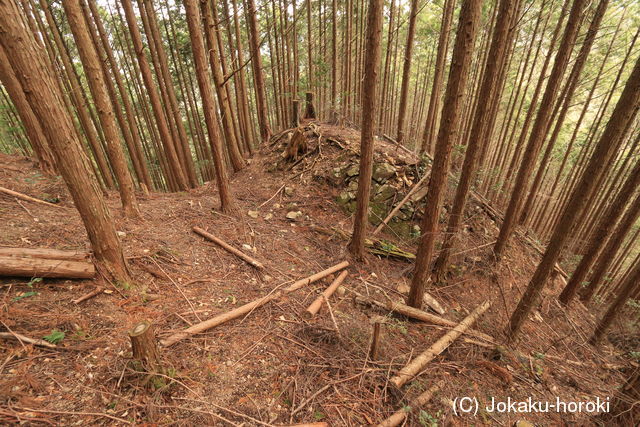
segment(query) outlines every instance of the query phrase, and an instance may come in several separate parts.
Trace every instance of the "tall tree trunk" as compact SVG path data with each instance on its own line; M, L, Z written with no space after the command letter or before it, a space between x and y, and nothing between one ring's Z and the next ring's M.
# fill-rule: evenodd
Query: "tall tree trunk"
M636 261L636 262L626 279L622 284L619 292L614 301L597 325L593 335L590 340L590 343L594 345L598 344L602 339L607 330L622 310L629 297L638 289L640 288L640 261Z
M377 82L381 51L380 47L382 27L382 18L383 0L370 0L369 4L367 24L367 40L366 44L362 102L361 146L356 210L355 214L353 235L349 245L349 251L358 259L362 259L364 255L364 242L368 217L368 208L370 195L372 171L373 149L377 100Z
M205 119L210 141L213 151L213 156L218 189L220 194L221 208L222 212L232 212L234 209L234 200L229 186L229 182L225 164L223 158L223 148L217 121L214 113L215 105L208 75L207 64L204 41L200 25L201 18L197 0L185 0L185 5L187 20L193 53L197 79L203 105Z
M426 285L430 274L431 260L434 250L436 238L438 234L440 213L442 208L450 165L452 147L458 140L459 125L461 120L462 104L467 85L477 31L480 24L480 16L482 0L464 0L461 9L442 115L428 190L425 200L425 210L421 225L421 238L416 259L416 263L410 291L406 303L412 307L421 308Z
M167 162L175 179L178 190L183 191L188 190L188 184L187 179L178 158L175 145L170 133L166 118L165 118L157 87L153 79L150 67L144 51L141 34L138 25L134 12L131 0L122 0L124 11L142 76L151 104L167 159Z
M440 102L447 52L448 51L449 37L455 4L455 0L445 0L438 44L438 49L436 58L435 69L426 122L421 144L420 151L422 153L426 151L432 152L433 143L436 132L437 118L440 107Z
M265 94L264 79L262 68L262 62L260 50L260 41L258 29L257 12L255 4L255 0L247 0L247 18L249 29L249 39L252 57L251 60L253 71L255 92L257 105L257 113L261 137L263 142L268 141L271 136L271 130L268 122L266 98Z
M632 197L636 189L640 187L640 162L638 162L635 168L628 177L624 185L614 200L605 213L601 215L594 233L590 237L587 249L560 296L560 301L564 304L568 304L574 296L580 286L583 282L600 251L604 245L617 223L619 218L623 215L626 206L628 202ZM613 253L603 253L603 256L612 257ZM633 209L631 207L632 217L637 215L633 215Z
M127 282L131 280L111 215L104 201L98 184L80 144L71 117L64 107L62 96L44 59L44 54L24 24L20 9L14 0L0 1L0 43L4 48L11 66L15 71L29 103L43 128L55 157L57 166L65 181L86 228L96 259L107 274L119 282Z
M406 113L408 98L408 94L412 57L416 23L418 12L418 0L411 0L411 6L409 18L407 40L404 55L403 73L398 114L397 135L397 142L402 143L404 136L405 117Z
M234 130L232 119L232 112L227 92L227 88L224 85L224 78L222 71L219 67L220 59L220 55L214 35L215 28L209 2L207 0L199 2L203 12L205 36L207 44L209 56L209 61L218 98L224 134L231 160L234 170L238 171L244 167L245 163L240 152L240 148Z
M571 195L556 227L542 259L523 296L511 317L507 333L512 338L516 337L528 315L538 303L543 288L559 256L564 244L571 235L576 219L583 209L599 178L604 172L619 146L619 142L623 139L628 126L635 118L640 107L640 57L636 63L614 110L598 142L578 185Z
M480 148L489 143L488 138L492 129L488 129L490 108L499 94L495 84L499 71L506 61L506 48L515 32L510 27L513 23L517 8L518 0L500 0L499 10L489 53L490 60L486 62L482 85L478 96L481 101L476 111L471 132L471 137L468 143L460 178L457 188L442 248L434 266L434 277L439 281L443 278L448 267L449 257L454 244L458 229L462 221L467 198L477 167L477 156Z
M6 90L9 96L12 100L19 117L24 127L25 133L37 158L39 165L43 172L48 173L55 173L55 161L42 128L37 118L34 114L23 91L22 87L9 63L9 61L4 50L0 46L0 81Z
M581 18L586 0L574 0L564 33L562 41L555 58L553 67L532 129L529 138L512 192L511 197L494 251L496 258L500 257L512 232L518 218L522 204L527 192L529 179L542 143L547 131L552 110L562 78L570 58L571 51L576 39L580 25Z
M100 61L93 45L87 24L84 18L79 0L65 0L63 4L70 28L73 34L82 63L105 137L108 156L116 177L125 216L130 217L136 217L140 214L134 190L133 182L128 169L115 119L112 105L106 91L106 82L100 66Z

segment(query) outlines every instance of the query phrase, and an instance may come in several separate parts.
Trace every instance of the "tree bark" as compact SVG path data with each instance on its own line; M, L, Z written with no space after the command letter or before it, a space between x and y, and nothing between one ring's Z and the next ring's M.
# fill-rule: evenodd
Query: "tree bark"
M363 83L363 95L361 108L362 112L360 161L358 182L357 201L352 238L348 246L352 255L358 259L362 259L364 255L364 242L368 217L368 209L371 185L374 136L376 111L377 107L377 79L380 60L380 43L382 27L382 16L383 0L369 0L367 27L367 39Z
M426 283L429 278L432 258L439 226L439 220L445 192L450 165L451 151L459 136L458 132L462 109L462 102L467 86L467 82L473 53L477 30L479 26L482 0L465 0L461 9L453 55L443 109L441 122L425 205L425 210L421 225L422 236L419 245L411 287L407 300L408 305L418 308L422 307Z
M43 172L50 174L55 172L55 163L45 135L39 122L31 109L20 84L8 62L4 49L0 47L0 81L6 90L13 103L22 123L24 126L25 133L36 155L39 166Z
M185 191L188 189L188 183L182 167L179 161L176 150L164 113L158 92L156 84L153 79L150 67L144 51L141 34L138 25L134 12L131 0L121 0L124 10L127 23L142 76L151 104L167 159L168 166L171 168L178 190Z
M255 92L256 96L258 121L260 129L260 134L263 142L268 141L271 136L271 130L268 121L267 112L267 108L262 67L262 63L260 49L260 42L258 30L257 12L255 2L255 0L247 0L247 18L249 30L249 39L252 57L251 60L253 71Z
M132 218L140 215L134 190L133 182L127 166L117 126L114 117L113 107L107 94L105 78L100 67L100 61L92 43L88 27L83 15L79 0L65 0L63 4L71 31L72 31L99 117L106 141L107 153L119 185L119 190L125 216Z
M55 157L57 166L65 181L86 228L96 259L115 280L128 282L130 279L120 243L117 237L114 224L95 177L81 147L70 116L63 105L62 96L43 58L43 53L23 23L18 5L13 0L0 2L0 41L6 52L10 63L23 87L27 99L43 128Z
M471 138L468 142L459 182L457 188L442 248L434 266L434 276L437 281L441 281L448 268L449 258L457 236L459 226L462 222L464 210L471 185L474 178L477 165L477 156L482 147L489 143L488 137L491 132L487 124L492 121L488 115L490 111L489 107L499 95L494 87L499 71L506 61L506 48L514 34L514 30L510 28L517 12L517 6L518 0L500 0L499 10L489 53L490 60L486 62L482 85L478 96L480 100L475 115L471 131Z
M434 137L437 130L436 125L436 121L439 109L446 59L448 49L449 37L455 4L455 0L445 0L441 25L432 87L426 121L421 144L420 152L428 151L433 153L432 149Z
M418 11L418 0L411 0L411 6L409 14L409 18L407 38L404 56L403 73L401 90L400 95L400 101L398 113L397 134L397 142L401 144L403 142L404 136L405 117L407 108L409 83L410 77L412 56L413 52L413 45L415 34L415 30Z
M619 141L623 139L630 123L634 120L640 107L640 57L636 63L614 110L597 144L578 185L571 195L567 204L558 222L542 259L523 296L511 317L507 333L512 338L516 337L531 310L536 306L541 296L542 290L559 256L564 244L571 235L575 220L581 213L598 180L608 166L619 145Z
M221 208L222 212L231 212L235 210L233 197L231 192L225 163L223 157L223 148L218 127L218 123L214 114L215 105L208 75L206 55L204 42L200 26L201 20L200 11L198 7L197 0L184 0L190 37L191 40L197 79L203 105L206 124L212 149L218 189L220 194Z

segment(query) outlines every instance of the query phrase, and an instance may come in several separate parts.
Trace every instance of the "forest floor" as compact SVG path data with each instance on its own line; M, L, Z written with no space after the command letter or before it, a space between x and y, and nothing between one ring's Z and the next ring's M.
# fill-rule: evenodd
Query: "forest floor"
M498 227L480 208L473 208L457 250L471 250L451 260L457 267L446 285L428 290L447 310L443 317L458 322L487 298L493 305L473 327L494 337L498 347L461 337L431 363L424 372L399 391L387 387L390 376L447 332L447 328L413 321L354 303L348 291L335 294L314 319L304 318L304 310L331 281L329 277L268 304L245 316L160 350L166 376L149 384L130 368L131 349L127 331L140 320L152 320L159 338L265 295L278 286L308 276L347 259L351 263L344 287L381 301L401 301L408 286L412 263L368 254L364 263L356 263L349 257L341 234L318 233L318 228L350 232L352 220L335 202L339 189L317 178L335 165L344 151L358 152L359 132L323 124L321 147L289 170L268 171L281 157L282 145L264 146L231 181L240 210L236 217L221 214L214 182L183 193L156 193L139 199L143 218L129 221L122 217L117 192L109 192L108 199L136 283L124 290L102 280L0 280L0 328L40 339L55 330L66 333L55 349L22 345L16 340L0 340L0 423L54 424L237 425L280 425L324 421L331 425L370 425L381 421L437 381L444 380L442 390L407 421L407 425L453 425L490 424L510 426L522 420L541 425L596 424L596 419L585 413L496 413L482 409L495 400L590 401L611 397L626 375L616 367L630 363L625 350L608 344L597 351L587 343L596 319L579 303L564 310L555 299L562 285L558 277L548 285L540 308L524 326L522 341L507 347L503 330L541 255L528 245L515 238L504 261L494 266L488 244L496 238ZM0 246L88 249L88 241L79 217L62 180L44 176L25 158L0 155L0 185L43 199L59 198L59 209L0 196ZM194 225L205 229L264 263L267 271L261 272L190 231ZM367 358L371 330L370 317L386 315L379 357L374 361ZM465 396L476 397L481 405L477 415L455 416L451 402ZM386 233L384 238L415 254L417 242ZM392 144L378 140L376 150L392 157L403 155ZM78 305L71 302L100 285L107 291ZM285 218L289 210L303 212L295 221ZM342 147L326 142L332 135Z

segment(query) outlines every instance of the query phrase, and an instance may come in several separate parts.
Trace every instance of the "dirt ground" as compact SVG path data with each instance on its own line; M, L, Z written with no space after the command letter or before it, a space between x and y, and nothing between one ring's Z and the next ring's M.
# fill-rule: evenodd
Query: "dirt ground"
M463 336L433 360L421 374L398 391L387 381L403 366L447 332L447 328L411 320L355 303L349 289L380 301L401 301L410 281L411 263L369 255L363 263L354 262L345 251L346 242L339 234L318 233L318 228L350 231L352 220L334 202L339 190L318 179L323 168L330 168L345 149L357 152L358 132L323 124L321 134L339 139L343 149L322 139L321 148L289 170L266 171L280 158L281 146L266 146L231 181L240 209L236 217L221 214L214 182L187 192L139 196L142 219L133 221L123 219L116 191L107 196L136 283L125 289L103 280L0 279L0 329L40 339L57 330L66 334L55 349L33 346L12 339L0 340L0 424L111 425L283 425L326 421L330 426L376 424L440 380L444 385L429 403L413 410L405 425L510 425L523 420L539 425L594 425L597 419L586 413L496 413L482 409L495 400L590 401L612 397L625 378L625 353L609 344L597 350L587 343L596 319L580 303L564 310L555 299L562 285L558 277L546 288L544 301L525 326L521 342L507 346L503 330L538 261L540 254L523 242L514 239L506 259L494 266L489 246L473 250L494 240L498 229L479 207L472 204L458 250L466 252L452 259L453 272L447 284L428 290L446 308L445 318L458 322L487 298L493 305L473 327L495 338L493 344ZM0 185L35 197L59 202L59 209L0 196L0 246L69 249L89 249L83 226L61 179L44 176L25 158L0 155ZM344 287L312 320L303 315L306 308L331 281L331 277L298 290L234 320L160 350L165 373L151 378L133 370L128 330L141 319L153 321L158 339L265 295L280 286L310 275L346 259L351 263ZM205 229L265 264L263 273L190 231L194 225ZM380 353L375 361L367 357L372 328L371 318L384 315ZM453 402L467 396L478 399L480 409L476 415L454 415ZM415 254L417 244L387 233L384 238ZM100 286L106 291L78 305L71 301ZM379 142L376 150L395 156L403 155L391 143ZM286 218L288 211L301 211L303 216L293 221Z

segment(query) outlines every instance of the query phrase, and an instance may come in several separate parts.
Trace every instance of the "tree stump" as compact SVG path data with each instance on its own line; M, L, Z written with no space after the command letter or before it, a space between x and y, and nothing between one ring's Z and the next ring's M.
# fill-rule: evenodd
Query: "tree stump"
M381 339L381 325L385 322L385 318L381 316L377 316L369 320L373 327L369 353L368 357L372 360L376 360L378 356Z
M299 128L296 128L285 150L284 156L285 160L289 161L293 160L293 161L297 160L299 155L306 152L308 150L307 141L303 131Z
M293 128L297 128L300 124L299 110L300 100L298 99L293 99L292 102L292 106L291 127Z
M306 92L305 97L305 101L306 105L304 118L307 119L316 119L316 113L315 108L313 103L314 97L314 93L312 92Z
M129 332L129 336L131 340L133 359L141 364L141 368L145 371L151 373L162 373L159 353L156 342L152 324L147 321L143 321L136 324Z

